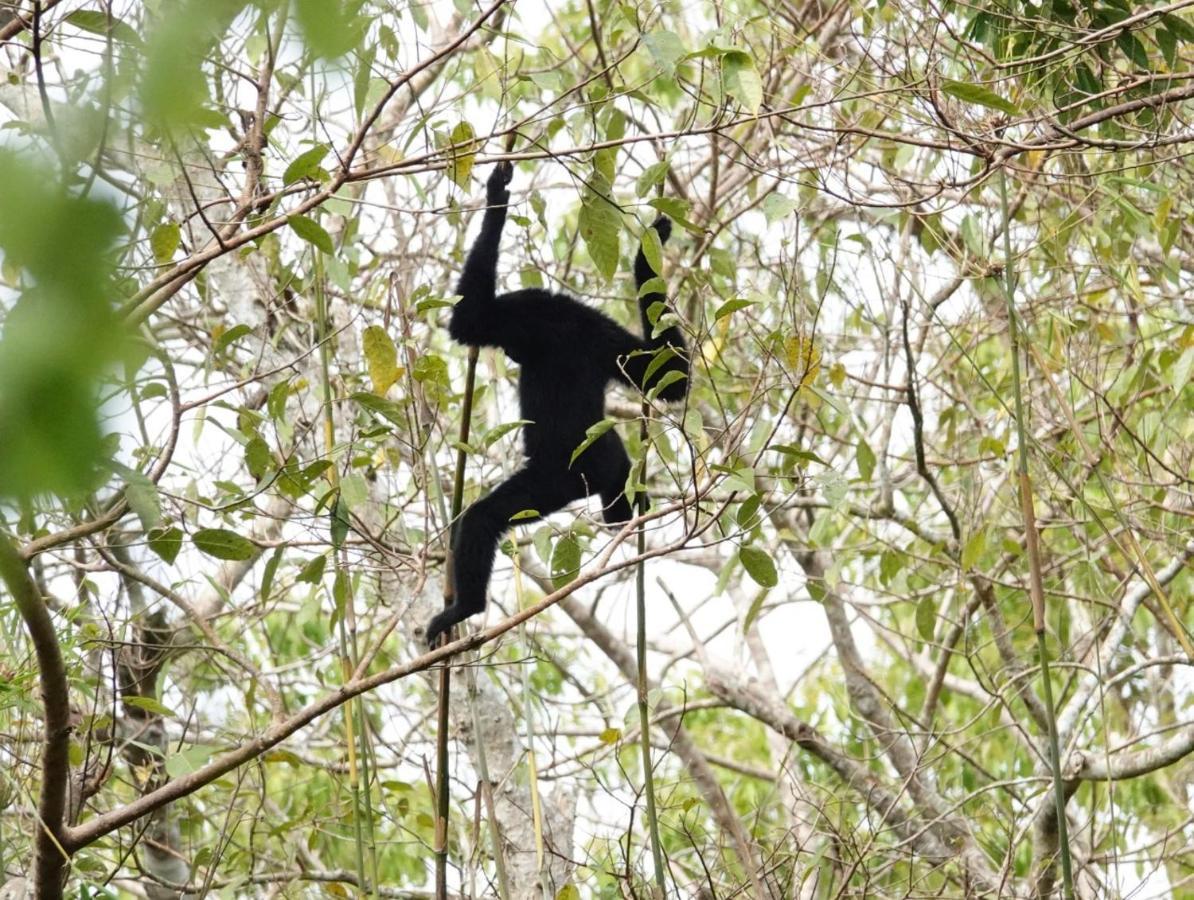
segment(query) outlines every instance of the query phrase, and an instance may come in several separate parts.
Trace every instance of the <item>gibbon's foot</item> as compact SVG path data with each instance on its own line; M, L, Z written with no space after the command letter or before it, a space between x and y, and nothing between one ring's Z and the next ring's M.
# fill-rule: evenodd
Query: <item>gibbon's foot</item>
M667 242L672 232L672 221L665 215L661 214L651 225L657 232L660 238L661 244Z
M440 637L445 635L455 625L467 617L458 605L454 603L434 616L428 624L425 637L429 650L435 650L441 643Z
M495 166L487 180L487 199L490 205L503 205L508 204L510 197L507 187L513 176L513 164L508 161L500 161Z

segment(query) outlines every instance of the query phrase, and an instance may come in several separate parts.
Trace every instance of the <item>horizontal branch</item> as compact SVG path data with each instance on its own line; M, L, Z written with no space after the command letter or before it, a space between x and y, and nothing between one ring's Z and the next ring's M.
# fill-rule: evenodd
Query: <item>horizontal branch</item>
M168 781L156 789L123 806L67 830L63 842L68 851L73 852L165 805L189 795L264 753L301 729L355 697L448 661L455 656L482 646L552 606L582 587L617 571L634 566L640 561L668 554L683 547L688 537L612 564L608 561L616 548L628 537L639 522L656 518L664 511L654 511L627 523L597 559L593 568L581 574L572 582L516 614L488 628L421 655L407 663L394 666L368 677L352 678L339 688L318 699L291 716L272 725L261 734L190 773Z
M1146 775L1176 763L1194 751L1194 722L1189 722L1155 747L1129 752L1115 752L1105 753L1086 751L1076 751L1071 754L1064 771L1065 779L1075 781L1109 781L1124 780Z

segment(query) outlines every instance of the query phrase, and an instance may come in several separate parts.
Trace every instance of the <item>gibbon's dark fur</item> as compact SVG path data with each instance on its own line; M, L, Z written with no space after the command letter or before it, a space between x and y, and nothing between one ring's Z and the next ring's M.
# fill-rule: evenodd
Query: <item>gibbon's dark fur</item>
M570 465L571 455L585 439L588 428L603 419L606 385L615 380L646 392L668 372L677 371L686 376L663 386L658 397L671 402L686 396L689 362L681 330L672 325L653 338L648 312L654 303L666 303L666 295L650 292L638 298L644 338L633 334L607 316L569 296L540 289L524 289L496 296L496 270L501 233L506 219L513 165L499 162L487 181L487 205L480 234L469 252L457 289L462 298L454 308L448 329L452 338L463 345L500 347L521 369L519 388L521 418L530 421L523 429L526 460L525 466L466 511L453 533L454 601L428 623L426 638L432 648L451 626L484 610L495 551L514 514L533 509L539 519L575 500L598 493L609 525L630 520L633 511L624 492L631 462L618 435L607 430ZM656 275L640 249L633 268L638 288ZM663 243L670 237L671 222L662 216L653 225ZM669 355L648 375L648 369L661 349Z

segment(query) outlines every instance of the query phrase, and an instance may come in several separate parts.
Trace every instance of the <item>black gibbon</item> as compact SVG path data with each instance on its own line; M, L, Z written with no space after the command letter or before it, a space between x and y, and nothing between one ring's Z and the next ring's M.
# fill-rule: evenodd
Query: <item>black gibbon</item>
M452 535L454 602L430 620L425 637L432 648L450 627L484 610L495 551L514 514L534 510L534 519L549 515L576 499L599 494L607 524L629 521L633 513L625 492L631 462L620 439L613 430L604 432L572 463L572 454L585 441L588 428L603 419L606 386L614 380L647 392L669 372L679 372L685 377L669 379L658 392L661 400L678 401L687 395L688 356L681 330L672 325L653 338L648 312L655 303L666 303L666 295L649 291L638 298L644 337L634 335L607 316L566 295L542 289L524 289L496 296L496 271L500 240L507 213L512 164L501 162L487 180L487 203L480 233L469 253L457 288L461 298L453 310L449 326L450 337L463 345L500 347L520 367L519 394L526 461L525 466L466 511ZM638 288L657 275L639 248L634 267ZM663 243L670 236L671 222L662 215L653 225Z

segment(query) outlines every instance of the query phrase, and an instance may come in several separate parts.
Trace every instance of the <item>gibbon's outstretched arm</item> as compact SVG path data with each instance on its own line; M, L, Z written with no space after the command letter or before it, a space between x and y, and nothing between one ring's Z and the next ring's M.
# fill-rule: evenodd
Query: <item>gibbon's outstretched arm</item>
M494 302L496 291L496 270L502 233L506 219L510 196L508 186L513 174L513 165L508 162L500 162L494 168L487 181L487 208L484 213L481 230L468 255L456 289L462 299L455 305L449 324L449 333L456 342L471 346L499 345L496 339L496 330L499 324Z
M509 199L510 163L498 163L487 181L488 204L479 234L466 259L458 288L461 298L452 313L448 331L455 340L469 346L497 346L522 367L519 378L520 417L530 422L522 429L527 464L467 510L452 530L453 602L427 624L426 639L433 648L452 626L485 609L494 556L513 516L526 523L548 515L585 496L600 495L605 521L611 525L629 520L633 513L624 490L632 467L622 441L614 431L606 431L573 460L590 427L602 419L608 382L618 380L647 391L669 372L689 373L687 349L679 328L671 325L653 338L650 314L653 304L666 302L665 294L653 290L638 299L644 336L635 335L606 315L562 293L532 287L495 297L498 251ZM636 284L641 288L656 275L640 249L635 261ZM687 393L687 377L668 383L658 394L664 400L681 400ZM672 223L662 216L652 225L666 242ZM651 366L661 353L667 355Z
M643 337L638 347L628 353L620 354L618 379L646 393L667 373L675 370L685 377L673 380L660 391L659 399L672 402L681 400L686 396L688 388L689 362L686 343L679 326L669 325L657 337L653 337L653 327L650 314L653 306L661 304L656 318L668 311L666 294L655 291L642 292L643 285L659 275L652 269L640 245L634 264L635 284L640 295L638 299ZM666 216L660 215L651 226L657 231L661 244L666 244L673 225ZM667 354L666 358L652 367L653 363L660 353ZM652 370L648 379L646 372Z

